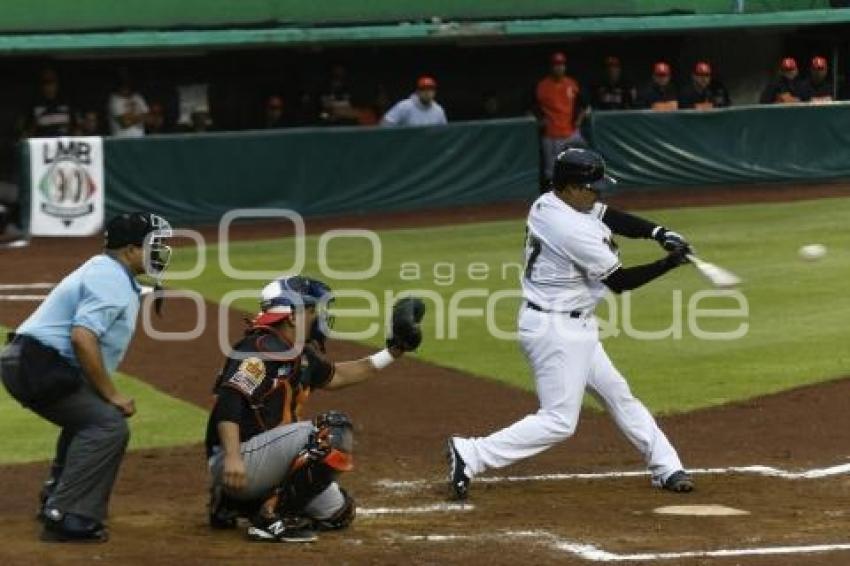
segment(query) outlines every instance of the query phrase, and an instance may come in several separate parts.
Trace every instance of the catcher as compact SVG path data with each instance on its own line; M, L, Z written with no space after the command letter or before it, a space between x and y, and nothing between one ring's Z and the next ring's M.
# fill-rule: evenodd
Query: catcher
M297 276L275 280L262 290L261 311L251 322L243 337L233 347L215 384L216 401L207 426L206 447L212 482L209 517L211 528L236 528L239 517L249 518L248 539L269 542L308 542L316 539L315 531L347 528L355 516L355 501L336 483L337 474L352 470L352 425L344 414L333 412L318 416L313 423L299 421L301 409L314 389L339 389L367 380L405 353L416 349L423 339L419 325L424 315L424 302L415 298L401 298L393 307L392 330L385 349L361 360L333 363L325 357L325 340L333 321L327 310L334 298L329 287L318 280Z

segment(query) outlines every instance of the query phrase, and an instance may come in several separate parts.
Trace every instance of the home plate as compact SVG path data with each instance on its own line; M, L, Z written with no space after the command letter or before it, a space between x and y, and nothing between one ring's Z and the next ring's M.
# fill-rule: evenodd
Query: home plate
M678 505L661 507L654 509L654 513L666 515L708 516L728 516L749 515L748 511L737 509L723 505L711 504L698 504L696 505Z

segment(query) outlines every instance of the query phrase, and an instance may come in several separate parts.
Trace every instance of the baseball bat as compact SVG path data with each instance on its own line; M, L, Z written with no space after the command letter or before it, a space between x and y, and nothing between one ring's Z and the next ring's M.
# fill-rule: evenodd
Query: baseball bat
M692 254L687 254L686 257L699 271L702 275L716 287L721 288L731 288L740 284L741 280L737 275L712 263L705 261Z

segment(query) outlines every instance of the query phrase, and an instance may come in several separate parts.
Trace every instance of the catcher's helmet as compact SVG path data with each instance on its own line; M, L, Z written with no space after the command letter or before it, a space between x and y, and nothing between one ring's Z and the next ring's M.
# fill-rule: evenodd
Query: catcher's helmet
M601 155L592 150L574 147L566 149L557 155L555 160L553 178L553 186L559 189L569 185L590 186L604 179L605 175L605 162Z
M333 299L330 287L322 281L302 276L293 276L276 279L265 286L261 293L261 311L255 320L255 324L264 325L272 324L291 317L298 308L322 306L327 306Z

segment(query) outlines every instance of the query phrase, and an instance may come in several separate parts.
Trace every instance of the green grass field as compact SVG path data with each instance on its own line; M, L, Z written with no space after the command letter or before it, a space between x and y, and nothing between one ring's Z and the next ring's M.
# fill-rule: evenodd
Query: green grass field
M121 391L135 399L138 413L130 419L131 436L130 449L147 448L179 445L198 442L202 437L206 419L206 412L195 406L167 395L136 379L125 375L118 375L116 383ZM23 408L0 386L0 428L4 433L3 441L0 445L0 464L44 460L52 457L59 429Z
M630 296L632 326L643 331L669 328L674 310L674 290L681 289L685 319L682 338L649 341L632 339L624 334L604 340L607 350L637 392L655 412L677 412L737 400L848 374L850 359L845 347L847 337L845 313L850 307L850 296L845 291L850 272L847 219L850 214L850 198L789 203L658 210L643 214L687 234L703 257L737 272L744 280L743 291L750 314L745 318L703 320L699 327L716 331L732 330L746 322L748 333L734 341L709 341L696 338L687 325L688 299L708 285L688 265ZM305 273L323 278L338 290L365 289L382 300L385 290L423 289L438 294L447 305L462 289L485 289L488 293L518 288L518 267L508 267L503 275L503 265L520 263L524 224L519 220L381 232L382 261L379 273L365 281L343 281L322 274L316 262L317 237L308 237ZM435 339L435 309L431 309L426 326L426 340L418 355L425 360L529 389L533 387L528 369L515 343L490 337L483 318L463 318L458 325L458 339ZM230 262L239 269L284 270L292 264L293 242L289 239L231 243ZM234 281L224 276L217 264L217 247L207 251L209 263L201 278L180 283L217 302L228 291L260 289L266 280ZM367 269L371 260L370 245L363 239L336 240L328 247L328 265L337 270ZM661 251L653 242L619 240L625 265L633 265L659 257ZM493 320L505 331L513 331L518 300L499 301ZM796 255L800 244L821 242L829 247L828 257L816 263L802 262ZM381 319L341 316L336 327L342 331L360 330ZM458 305L467 308L484 308L487 299L468 295ZM194 261L192 251L177 252L174 268L186 267ZM366 308L364 299L338 299L337 308ZM731 299L716 298L699 304L731 309L737 304ZM256 310L256 299L240 299L234 305L246 311ZM484 278L481 265L469 276L471 263L488 265L490 274ZM455 266L455 279L450 282L448 262ZM417 279L411 263L417 262L421 271ZM380 336L366 341L378 346Z

